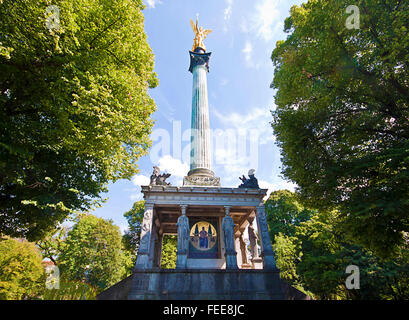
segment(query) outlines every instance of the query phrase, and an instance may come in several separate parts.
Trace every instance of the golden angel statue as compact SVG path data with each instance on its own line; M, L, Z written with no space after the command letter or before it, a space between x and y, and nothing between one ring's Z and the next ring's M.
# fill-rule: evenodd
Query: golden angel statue
M198 21L196 18L196 23L193 22L191 18L190 23L192 28L195 35L194 42L192 50L193 51L198 47L199 47L206 51L206 50L205 46L203 42L207 35L211 33L213 31L209 29L203 29L202 27L198 27Z

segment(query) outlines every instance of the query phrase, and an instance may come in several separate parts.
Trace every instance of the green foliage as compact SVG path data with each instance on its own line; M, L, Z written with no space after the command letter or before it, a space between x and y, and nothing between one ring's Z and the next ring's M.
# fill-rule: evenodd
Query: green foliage
M143 219L145 202L142 200L134 203L132 208L128 211L124 213L124 217L128 220L128 228L125 232L123 239L126 250L131 254L133 263L134 265L136 261L136 254L138 250L139 246L140 236L141 230L141 226Z
M112 221L108 221L91 215L88 215L81 218L71 231L68 232L61 254L58 258L58 262L61 276L64 281L85 281L92 286L100 289L104 289L120 281L127 275L127 271L132 263L130 257L123 249L122 239L119 227L113 225Z
M151 142L149 138L153 122L150 117L156 107L146 90L157 86L153 55L147 41L144 29L143 5L141 0L32 0L28 1L0 1L0 116L2 120L0 126L0 233L37 240L49 233L73 211L86 211L94 204L100 202L100 193L106 190L107 183L119 179L128 179L138 171L136 163L137 159L146 154ZM47 6L52 4L59 7L59 29L51 29L46 26L54 12L47 13Z
M96 295L98 294L98 290L90 285L86 283L78 281L60 281L59 285L59 289L47 289L44 291L42 299L45 300L96 300Z
M172 269L176 268L177 252L177 236L175 235L164 235L163 240L162 247L161 268L166 269Z
M48 235L39 241L36 242L37 247L39 248L41 252L43 257L49 259L56 265L58 264L57 257L61 254L64 243L67 233L67 228L61 225L57 227L57 232L53 235Z
M280 276L301 290L318 299L409 299L409 249L407 245L400 247L397 255L393 261L382 261L371 252L352 244L347 241L342 230L338 226L340 218L338 211L330 212L314 212L309 220L301 222L287 233L281 232L275 237L273 246L276 256L276 262L280 272ZM360 270L360 290L347 290L345 283L347 276L346 269L347 265L357 265ZM288 201L289 197L284 193L283 198ZM280 226L269 226L271 227L280 228ZM278 224L283 223L275 219Z
M290 236L294 234L295 229L300 223L309 219L313 213L313 211L306 209L298 202L296 194L287 190L279 190L271 193L268 200L265 202L265 206L267 218L267 222L269 226L270 238L272 239L281 232Z
M4 238L0 240L0 300L15 300L35 298L45 286L45 274L44 269L41 263L42 258L34 244L26 241L22 241L14 239Z
M348 29L345 24L348 16L345 9L352 3L347 0L311 0L304 4L292 7L290 16L285 23L285 28L289 35L285 41L280 41L272 54L275 71L272 87L278 89L275 98L276 108L272 125L282 152L283 175L297 184L302 202L310 206L324 211L339 210L342 223L340 226L349 239L383 257L396 256L404 242L403 232L409 229L409 191L409 86L407 80L409 76L409 5L408 1L388 0L358 0L353 2L360 10L360 29Z

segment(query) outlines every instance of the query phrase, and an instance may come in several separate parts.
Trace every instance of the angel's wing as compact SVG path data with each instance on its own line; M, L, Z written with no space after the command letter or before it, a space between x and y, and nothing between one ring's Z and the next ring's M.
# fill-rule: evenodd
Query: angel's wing
M203 32L204 36L206 36L212 32L212 30L210 29L205 29Z
M194 33L196 34L197 32L197 28L194 23L192 19L190 19L190 21L191 27Z

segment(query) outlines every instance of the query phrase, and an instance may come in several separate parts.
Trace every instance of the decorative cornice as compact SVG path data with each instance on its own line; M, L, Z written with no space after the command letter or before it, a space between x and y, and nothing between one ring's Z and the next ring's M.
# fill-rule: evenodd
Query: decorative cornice
M266 196L268 189L239 188L227 187L219 187L197 186L152 186L146 185L141 187L142 193L162 192L169 193L175 193L173 192L182 193L201 193L222 194L259 195Z

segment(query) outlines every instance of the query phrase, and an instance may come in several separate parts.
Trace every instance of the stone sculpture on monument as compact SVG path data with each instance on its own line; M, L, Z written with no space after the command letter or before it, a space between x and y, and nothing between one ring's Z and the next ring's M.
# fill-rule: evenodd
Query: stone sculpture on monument
M258 181L256 177L255 179L255 171L254 169L250 169L248 173L249 177L249 179L247 179L244 175L241 177L238 178L242 181L242 184L238 186L240 187L238 188L259 188Z
M177 261L176 268L186 268L188 250L189 246L189 235L190 231L189 224L189 220L186 214L186 206L181 206L182 211L182 215L178 219L177 223L178 231L177 256Z
M166 174L160 174L160 168L156 166L154 166L153 169L154 169L152 174L150 178L150 185L170 185L170 183L167 183L166 180L168 178L172 175L168 173Z

